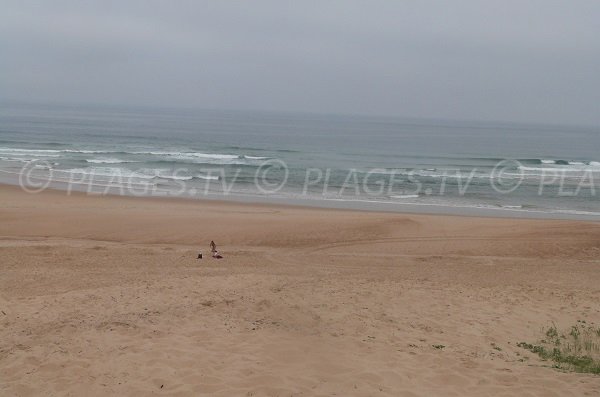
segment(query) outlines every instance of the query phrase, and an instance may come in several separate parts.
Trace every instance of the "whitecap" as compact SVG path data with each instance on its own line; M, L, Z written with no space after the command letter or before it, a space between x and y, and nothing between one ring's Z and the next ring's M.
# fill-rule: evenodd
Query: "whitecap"
M206 180L219 180L220 178L219 176L213 175L196 175L196 178Z
M98 158L94 159L86 159L85 161L89 163L102 164L111 164L126 163L130 163L139 162L137 161L125 160L114 158Z
M419 195L417 194L409 194L405 195L395 195L389 197L391 198L402 199L419 198Z
M64 172L72 174L80 174L93 177L97 176L108 177L115 177L130 178L151 179L156 177L156 175L147 175L135 172L120 168L106 167L91 167L87 168L83 168L64 170L59 171Z
M180 180L184 181L193 179L193 177L191 176L186 176L168 175L160 175L153 177L156 179L163 179Z

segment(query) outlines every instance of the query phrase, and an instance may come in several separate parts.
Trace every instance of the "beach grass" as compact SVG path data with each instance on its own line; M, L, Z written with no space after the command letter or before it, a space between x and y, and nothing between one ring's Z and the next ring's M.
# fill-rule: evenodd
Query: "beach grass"
M537 343L533 344L525 342L521 342L516 345L537 354L543 361L550 360L554 362L553 367L561 370L585 373L600 374L600 327L587 323L583 320L579 320L575 325L565 329L560 329L554 324L547 328L543 329L543 335Z

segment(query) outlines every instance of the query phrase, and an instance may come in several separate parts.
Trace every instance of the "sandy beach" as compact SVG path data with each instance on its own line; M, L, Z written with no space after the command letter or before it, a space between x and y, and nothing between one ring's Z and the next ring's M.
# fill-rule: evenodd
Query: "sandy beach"
M0 190L0 396L62 395L283 396L599 396L600 376L559 371L516 344L536 341L546 326L568 327L580 320L600 325L600 224L591 222L412 215L188 200L93 196L52 191L29 195L16 187L2 186ZM210 259L208 244L214 239L224 259ZM201 249L205 259L195 259Z

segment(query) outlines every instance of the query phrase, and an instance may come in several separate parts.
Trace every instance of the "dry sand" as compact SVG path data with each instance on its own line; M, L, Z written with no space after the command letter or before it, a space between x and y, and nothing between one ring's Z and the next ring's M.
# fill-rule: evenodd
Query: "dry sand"
M369 396L600 396L600 376L561 372L515 345L521 341L534 342L549 323L567 327L579 320L600 323L600 224L568 221L496 219L374 213L195 201L75 195L52 191L34 195L6 186L0 188L0 396L56 395ZM209 241L214 238L225 258L220 260L207 259ZM206 259L195 260L200 247Z

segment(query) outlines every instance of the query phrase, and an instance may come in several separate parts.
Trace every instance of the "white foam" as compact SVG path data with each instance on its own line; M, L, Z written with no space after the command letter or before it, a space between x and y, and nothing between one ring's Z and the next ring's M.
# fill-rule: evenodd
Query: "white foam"
M219 176L213 175L202 175L188 176L170 175L160 174L155 178L162 179L168 179L185 181L194 179L194 178L198 179L209 180L219 180Z
M129 151L107 150L73 149L34 149L16 148L0 147L0 155L15 156L19 157L28 155L29 159L51 157L62 157L65 153L80 154L103 154L107 155L124 154L141 155L162 157L164 159L172 159L176 161L180 161L196 163L222 164L229 165L245 165L249 162L265 160L269 159L269 157L233 154L212 153L177 151ZM86 159L85 162L100 164L113 164L131 162L136 162L117 159L112 157L109 159Z
M457 179L466 180L478 178L490 178L490 173L460 171L459 169L435 169L430 168L428 169L409 170L407 169L375 169L367 171L363 171L364 173L368 173L372 175L381 175L415 177L444 178L442 179Z
M147 161L154 161L158 160L190 163L199 164L234 165L247 165L257 161L267 159L267 157L250 156L229 154L211 153L189 152L161 151L151 151L147 152L141 151L136 152L131 152L131 154L140 155L146 155L156 157L153 159L151 158Z
M25 157L29 160L32 160L38 158L51 158L62 157L58 154L48 154L44 152L37 153L31 152L22 152L24 153L18 152L4 152L0 151L0 155L7 155L14 156Z
M191 176L186 176L168 175L159 175L154 178L160 179L183 180L181 181L190 180L194 178Z
M542 173L549 173L556 174L560 173L587 172L600 172L600 164L595 166L591 165L578 165L568 166L546 167L537 167L519 166L518 169L522 171L536 171ZM533 174L536 175L541 175L539 174Z
M62 150L59 152L69 153L73 153L92 154L102 154L119 153L116 151L112 151L92 150L80 150L68 149L64 149L66 150Z
M220 178L219 176L213 175L196 175L196 178L206 180L219 180Z
M111 164L126 163L130 163L135 162L137 161L120 160L122 159L112 158L98 158L96 159L86 159L85 161L89 163L102 164Z
M58 153L62 152L60 150L48 149L30 149L14 148L0 147L0 152L15 153Z
M132 154L145 155L167 156L176 157L206 158L209 159L237 159L241 157L239 155L223 154L204 153L194 152L185 152L163 151L152 151L148 152L140 151L135 152L131 152Z
M395 195L389 197L391 198L402 199L419 198L419 195L417 194L409 194L405 195Z
M118 178L116 177L128 178L151 179L156 177L156 175L147 175L136 172L131 171L120 168L106 167L91 167L89 168L84 168L64 170L59 171L73 174L77 174L88 175L92 177L96 176L111 177Z
M252 160L265 160L270 159L269 157L253 156L243 155L239 157L242 158Z

